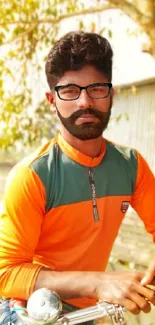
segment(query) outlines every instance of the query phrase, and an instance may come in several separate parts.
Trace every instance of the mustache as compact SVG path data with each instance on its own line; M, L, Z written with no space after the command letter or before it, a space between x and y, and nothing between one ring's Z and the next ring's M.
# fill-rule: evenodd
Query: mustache
M73 113L70 117L71 121L74 122L75 122L77 118L81 117L83 115L88 114L92 115L96 117L100 120L103 120L105 117L105 111L104 113L92 108L88 108L86 109L81 109Z

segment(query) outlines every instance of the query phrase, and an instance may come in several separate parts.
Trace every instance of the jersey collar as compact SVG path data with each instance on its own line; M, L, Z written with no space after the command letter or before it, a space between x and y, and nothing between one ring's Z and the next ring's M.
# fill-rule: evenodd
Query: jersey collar
M106 142L104 138L102 140L101 152L99 156L94 158L86 155L77 150L65 141L63 137L59 134L58 137L58 144L61 150L68 156L73 160L82 165L89 167L94 167L100 164L105 154L106 150Z

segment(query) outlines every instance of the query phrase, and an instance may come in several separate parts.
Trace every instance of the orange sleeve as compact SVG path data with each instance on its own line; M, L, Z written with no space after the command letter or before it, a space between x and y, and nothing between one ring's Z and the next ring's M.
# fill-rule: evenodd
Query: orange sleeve
M10 175L10 179L6 187L4 198L4 202L2 214L0 220L0 295L1 295L7 298L14 297L27 300L30 294L32 293L36 278L40 270L41 266L33 263L33 259L40 234L41 225L45 211L45 190L39 178L35 172L28 167L24 166L19 166L14 168Z
M155 178L149 167L147 163L142 156L138 153L137 152L138 158L138 163L137 176L135 190L132 196L131 203L131 205L133 208L138 214L144 223L147 231L152 234L154 242L155 242Z

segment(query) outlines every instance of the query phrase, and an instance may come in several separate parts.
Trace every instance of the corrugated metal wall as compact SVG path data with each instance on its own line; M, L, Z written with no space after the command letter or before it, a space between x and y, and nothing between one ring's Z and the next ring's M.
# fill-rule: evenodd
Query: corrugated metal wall
M120 90L120 94L116 94L114 98L113 113L112 117L116 117L120 114L129 114L129 122L124 117L117 123L112 120L107 131L105 132L105 136L112 140L121 144L132 146L140 151L147 160L155 174L155 79L146 81L146 84L142 82L136 85L137 89L137 94L133 93L130 84L129 88L122 87Z

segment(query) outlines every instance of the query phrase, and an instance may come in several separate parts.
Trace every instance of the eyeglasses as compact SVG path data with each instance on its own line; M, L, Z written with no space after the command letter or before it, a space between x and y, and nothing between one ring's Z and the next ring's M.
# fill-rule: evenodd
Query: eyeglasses
M93 99L100 99L108 97L109 94L112 87L112 83L94 83L96 84L92 84L85 87L81 87L75 84L59 85L54 88L57 93L58 97L62 100L66 101L70 101L75 100L79 98L82 90L85 89L89 97Z

